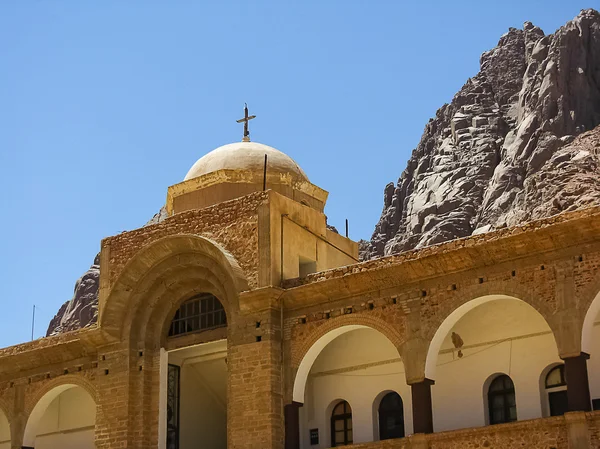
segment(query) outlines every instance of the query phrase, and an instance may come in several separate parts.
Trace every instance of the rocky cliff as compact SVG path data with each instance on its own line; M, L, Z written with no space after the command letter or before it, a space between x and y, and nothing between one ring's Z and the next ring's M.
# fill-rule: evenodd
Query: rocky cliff
M430 121L397 184L389 183L384 189L384 208L364 257L375 257L404 251L549 216L600 202L600 125L600 14L592 9L584 11L553 34L545 36L541 29L527 22L522 30L512 29L501 38L497 47L481 55L479 74L467 81L450 103L441 107Z

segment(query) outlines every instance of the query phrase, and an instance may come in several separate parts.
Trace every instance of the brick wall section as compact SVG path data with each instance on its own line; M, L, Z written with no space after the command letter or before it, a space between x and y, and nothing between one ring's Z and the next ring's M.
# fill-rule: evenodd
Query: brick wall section
M298 356L307 350L306 341L314 341L332 328L327 325L337 317L350 313L355 318L344 324L364 324L365 318L372 317L390 325L403 337L401 342L392 342L398 345L410 337L407 322L407 318L411 310L418 310L420 318L420 328L424 337L431 338L444 319L454 310L467 301L483 295L500 293L514 296L524 300L531 298L546 315L551 315L556 309L556 277L553 265L545 265L543 270L539 264L527 266L519 266L514 270L507 269L497 272L484 273L481 278L473 273L459 273L450 277L444 282L432 285L429 281L422 289L410 284L403 289L399 286L397 295L379 297L377 292L368 297L363 295L346 299L337 303L329 303L295 310L286 317L284 324L284 340L291 343L292 360L298 362Z
M600 254L593 253L583 255L575 261L574 268L575 292L579 308L585 311L589 307L589 303L593 298L594 293L600 292Z
M452 285L439 285L426 289L426 296L421 298L421 305L420 309L421 323L425 336L432 337L436 330L450 313L463 304L474 298L490 294L503 294L515 297L530 302L534 302L535 306L546 318L556 311L557 307L556 292L556 276L554 266L537 264L528 266L519 266L515 264L515 270L506 269L505 271L495 272L493 268L481 276L477 276L472 273L451 276Z
M129 401L130 374L129 365L129 349L109 348L100 351L100 357L96 382L96 388L98 396L98 412L96 418L96 449L112 449L132 447L129 443L130 437L129 421L131 412Z
M228 414L228 449L281 449L283 445L283 422L281 341L280 312L273 310L239 320L235 325L237 329L228 342L228 354L227 359L229 382L227 410Z
M400 302L393 304L393 298L384 298L370 299L366 302L364 296L351 301L345 301L344 306L338 307L329 304L322 310L307 311L286 319L284 323L284 340L290 343L292 365L297 366L300 362L302 357L314 342L331 330L344 325L351 325L360 324L369 326L383 331L397 348L406 338L406 317L407 311ZM389 328L393 328L393 333L385 331ZM373 304L371 311L369 304Z
M132 256L143 247L163 237L181 234L190 234L201 235L217 242L235 257L246 276L251 287L257 287L258 278L258 206L268 200L268 192L257 192L244 197L199 210L193 210L177 214L158 224L123 233L116 236L105 239L103 245L110 244L110 284L114 282Z

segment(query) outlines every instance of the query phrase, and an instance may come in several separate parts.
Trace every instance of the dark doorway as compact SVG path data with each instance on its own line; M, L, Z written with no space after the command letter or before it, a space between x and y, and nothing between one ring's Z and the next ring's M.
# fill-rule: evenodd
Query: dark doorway
M566 390L562 390L548 393L550 412L550 416L560 416L565 414L568 410L568 398Z
M391 392L384 396L379 406L379 436L380 440L396 438L401 438L405 437L404 419L403 402L399 394L395 392Z
M558 365L548 372L545 381L545 385L548 395L550 416L560 416L568 411L567 386L564 365Z

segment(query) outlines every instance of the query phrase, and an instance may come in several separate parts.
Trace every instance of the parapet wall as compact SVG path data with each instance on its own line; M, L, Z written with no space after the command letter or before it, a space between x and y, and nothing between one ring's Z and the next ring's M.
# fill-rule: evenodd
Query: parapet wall
M200 210L192 210L180 213L168 218L160 223L135 230L104 239L102 243L102 252L108 251L108 256L103 255L103 261L108 257L109 265L108 281L111 287L127 263L141 248L163 237L184 234L194 234L208 238L218 243L235 257L244 272L251 289L258 285L258 206L268 200L268 192L257 192L238 199L232 200Z

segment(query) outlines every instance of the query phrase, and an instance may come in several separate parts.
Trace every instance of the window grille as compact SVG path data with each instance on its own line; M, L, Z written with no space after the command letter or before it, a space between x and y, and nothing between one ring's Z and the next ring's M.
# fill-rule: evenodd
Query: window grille
M178 336L221 327L225 327L227 324L225 311L220 301L214 295L205 293L196 296L184 302L176 312L172 320L169 331L169 337Z

